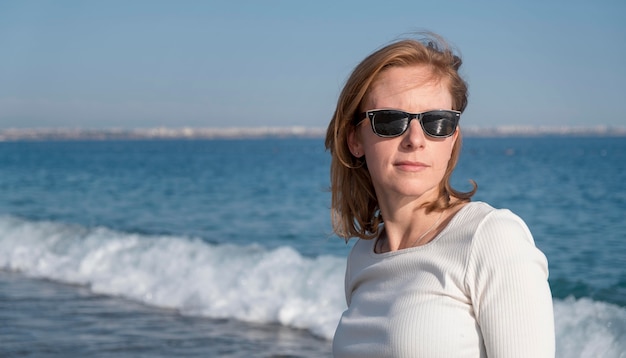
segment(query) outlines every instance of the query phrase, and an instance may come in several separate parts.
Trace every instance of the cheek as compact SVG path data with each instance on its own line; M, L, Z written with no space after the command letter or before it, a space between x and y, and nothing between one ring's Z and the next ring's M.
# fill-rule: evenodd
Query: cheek
M369 171L376 170L376 168L379 164L380 163L380 159L378 155L378 152L369 147L366 146L364 150L364 158L366 162Z
M454 141L451 140L450 142L442 143L440 147L435 149L436 163L436 169L441 170L446 170L451 157L454 144Z
M396 150L396 145L391 143L391 140L382 140L378 137L374 135L366 135L362 137L363 139L363 143L364 151L366 158L369 157L373 164L376 162L380 162L392 154Z
M372 178L375 182L379 178L383 177L386 169L391 159L389 153L386 143L376 142L368 142L364 143L365 157L366 164Z
M381 148L384 147L384 143L381 143L380 138L373 134L371 128L363 124L359 129L358 136L359 142L361 145L362 150L366 157L373 157L377 156Z

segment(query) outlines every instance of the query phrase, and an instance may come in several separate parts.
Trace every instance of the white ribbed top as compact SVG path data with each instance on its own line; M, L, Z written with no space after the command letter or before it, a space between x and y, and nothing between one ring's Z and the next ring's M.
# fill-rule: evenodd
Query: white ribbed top
M358 240L349 255L345 283L348 308L343 314L334 337L333 352L336 358L349 357L516 357L531 358L554 357L555 343L551 292L547 281L548 271L546 258L535 246L532 236L526 225L518 216L505 209L495 209L484 202L472 202L461 209L439 235L427 245L380 254L374 252L375 240Z

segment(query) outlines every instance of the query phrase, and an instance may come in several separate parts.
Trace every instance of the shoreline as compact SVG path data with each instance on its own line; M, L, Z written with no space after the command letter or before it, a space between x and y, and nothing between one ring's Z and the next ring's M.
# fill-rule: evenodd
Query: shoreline
M325 138L326 128L311 128L294 126L294 127L200 128L183 127L179 128L169 128L165 127L125 129L116 128L94 129L68 128L14 128L0 129L0 142L29 141L106 140L177 140L181 139L194 140L229 139L297 138ZM472 127L462 127L463 135L468 138L475 137L487 138L492 137L543 137L547 136L570 137L626 137L626 126L564 127L541 127L503 126L490 128Z

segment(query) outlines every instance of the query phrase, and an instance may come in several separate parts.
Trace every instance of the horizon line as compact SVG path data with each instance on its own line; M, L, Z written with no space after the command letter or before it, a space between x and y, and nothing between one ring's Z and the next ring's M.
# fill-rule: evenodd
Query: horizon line
M103 128L57 127L9 128L0 128L0 141L47 140L125 140L172 139L235 139L258 138L317 138L326 136L326 128L316 127L294 126L231 127L171 127L160 126L145 128L121 128L117 127ZM621 137L626 136L626 126L611 126L607 125L587 126L532 126L507 125L494 127L462 126L462 134L467 137L506 137L521 136L525 137L542 136L586 136Z

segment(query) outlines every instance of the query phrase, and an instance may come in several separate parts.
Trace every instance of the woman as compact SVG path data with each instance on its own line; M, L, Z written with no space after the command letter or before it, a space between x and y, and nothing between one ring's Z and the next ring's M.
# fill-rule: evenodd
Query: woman
M332 351L338 357L554 357L554 324L546 258L535 246L531 233L519 217L506 209L495 209L483 202L470 202L477 185L469 192L460 192L451 187L450 178L459 156L462 135L457 123L467 104L467 86L458 73L461 61L438 35L429 34L427 41L403 40L391 44L371 54L354 69L339 98L336 110L327 130L326 146L332 154L331 179L333 227L337 235L346 239L359 237L348 258L345 286L348 309L344 312L335 334Z

